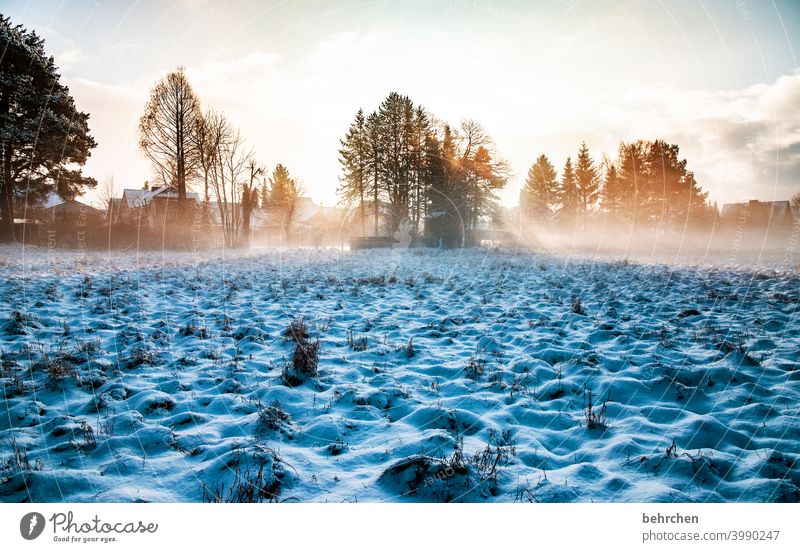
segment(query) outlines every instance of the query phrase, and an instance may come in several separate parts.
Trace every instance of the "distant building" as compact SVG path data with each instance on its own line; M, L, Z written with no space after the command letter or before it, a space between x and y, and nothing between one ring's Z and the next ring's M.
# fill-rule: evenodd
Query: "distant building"
M86 219L88 217L96 221L102 220L104 216L104 212L91 206L74 199L54 203L38 212L38 217L43 223L54 222L67 222L74 220Z
M168 215L170 206L177 205L178 195L177 188L173 186L163 186L158 188L146 189L124 189L121 200L117 205L119 211L115 214L121 221L153 227L162 225ZM187 199L191 199L200 205L200 195L195 192L187 192Z
M724 204L721 210L720 219L722 225L729 228L734 227L745 230L790 231L798 214L793 212L789 201L765 201L752 200L748 202Z
M104 213L100 210L74 199L63 200L55 194L46 200L43 207L35 211L35 218L37 222L36 234L39 242L43 245L73 247L81 248L90 244L93 233L104 223Z

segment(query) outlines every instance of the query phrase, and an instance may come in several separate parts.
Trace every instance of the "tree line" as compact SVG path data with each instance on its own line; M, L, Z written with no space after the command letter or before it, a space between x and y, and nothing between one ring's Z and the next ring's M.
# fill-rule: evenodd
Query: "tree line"
M440 121L424 108L417 105L407 96L393 92L368 116L360 108L341 142L339 156L342 172L338 193L342 203L352 210L365 236L369 217L374 235L385 233L392 236L402 225L407 225L412 239L421 239L424 217L434 218L439 222L427 233L435 242L450 246L469 241L481 217L493 214L497 204L497 191L504 187L510 173L507 162L499 156L493 140L480 124L471 120L463 121L457 128Z
M622 227L651 228L663 230L708 224L716 218L717 208L708 203L707 194L697 183L693 172L687 169L687 161L679 157L679 146L658 139L651 141L620 142L616 160L605 157L598 163L593 159L585 142L580 145L574 162L568 157L559 175L547 156L541 154L529 169L520 196L520 214L522 222L542 228L556 228L585 227L594 215L608 216L613 223Z
M200 215L203 223L221 225L226 245L236 245L248 238L252 212L261 206L280 222L284 235L288 234L303 188L280 163L268 176L265 167L257 162L255 153L223 113L212 108L202 109L201 103L181 67L161 79L153 86L139 122L139 146L151 163L157 184L175 188L179 200L171 211L170 232L181 233L187 229L187 217ZM97 186L95 179L82 175L81 170L96 143L89 130L89 115L77 109L68 88L63 84L52 56L46 54L44 41L35 32L13 24L8 17L0 16L0 241L14 241L15 204L30 207L42 204L54 192L67 201ZM187 188L202 185L203 201L200 209L193 200L187 202ZM105 190L106 200L110 203L112 190Z

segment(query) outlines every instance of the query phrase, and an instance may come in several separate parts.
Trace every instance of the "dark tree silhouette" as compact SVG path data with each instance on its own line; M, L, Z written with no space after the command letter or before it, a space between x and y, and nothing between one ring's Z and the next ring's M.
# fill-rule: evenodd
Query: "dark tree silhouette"
M140 147L153 165L158 177L164 185L175 185L180 202L186 199L187 180L196 174L199 164L200 145L196 135L202 127L203 120L200 109L200 103L182 68L180 67L158 81L151 91L149 100L139 121Z
M16 202L35 203L55 191L64 199L71 199L87 188L96 187L96 181L81 174L80 167L84 165L96 143L89 133L88 114L78 111L67 87L61 83L53 58L45 53L43 40L34 32L12 23L9 18L0 15L0 160L2 167L0 178L0 241L14 241L14 206Z
M343 174L338 192L342 203L349 206L359 205L364 233L367 203L372 207L375 236L379 234L381 218L387 231L392 234L404 223L409 223L412 239L418 238L425 215L443 217L438 225L442 229L436 240L448 234L442 241L455 246L455 234L470 234L481 219L491 217L495 212L497 191L505 185L509 172L507 163L498 154L491 138L479 124L473 121L464 121L457 132L447 125L437 124L433 116L406 96L393 92L380 105L378 110L365 117L363 111L359 111L341 143L340 158Z
M368 180L368 169L370 161L367 135L366 122L362 109L359 109L351 126L341 143L341 147L339 151L339 160L343 170L343 177L338 193L342 203L349 207L354 205L358 206L361 224L362 235L366 235L366 204L365 200Z

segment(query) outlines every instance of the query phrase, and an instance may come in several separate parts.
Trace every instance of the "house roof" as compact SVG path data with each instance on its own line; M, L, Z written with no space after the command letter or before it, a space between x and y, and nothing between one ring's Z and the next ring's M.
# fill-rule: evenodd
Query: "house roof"
M733 216L744 210L756 209L764 213L771 211L772 217L782 217L791 212L789 200L763 202L754 200L749 202L724 204L721 210L721 217Z
M86 215L103 215L104 212L91 206L77 200L73 199L50 205L49 207L42 209L41 214L47 217L52 217L56 215L56 213L70 213L68 212L78 213Z
M135 208L144 206L150 203L154 198L158 197L168 199L176 199L178 196L176 188L171 186L163 186L158 188L154 188L149 190L135 189L124 189L122 197L128 208ZM187 192L186 196L199 202L200 198L199 194L195 192Z

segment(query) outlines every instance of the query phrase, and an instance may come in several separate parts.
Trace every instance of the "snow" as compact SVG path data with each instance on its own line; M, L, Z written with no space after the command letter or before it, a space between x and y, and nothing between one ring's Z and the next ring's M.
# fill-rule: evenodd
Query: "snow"
M631 260L483 250L260 251L256 252L87 254L4 247L0 252L0 338L3 390L0 423L0 501L197 501L214 498L248 500L246 480L257 484L257 499L285 501L800 501L800 377L799 270L793 259L778 257L753 267L733 259ZM293 388L283 384L281 373L295 345L284 329L299 317L308 324L309 339L320 339L319 375Z

